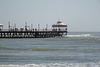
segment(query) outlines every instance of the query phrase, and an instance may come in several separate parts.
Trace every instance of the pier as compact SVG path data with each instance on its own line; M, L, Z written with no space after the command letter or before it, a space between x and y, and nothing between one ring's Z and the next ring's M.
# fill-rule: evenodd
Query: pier
M38 29L27 29L27 27L30 27L26 25L28 24L25 25L25 29L22 28L18 29L14 26L10 26L10 24L9 22L9 29L3 29L3 25L1 23L0 28L0 38L46 38L60 36L67 35L67 25L62 23L61 21L57 21L57 24L53 24L52 27L52 29L46 29L48 28L44 29L40 29L38 24ZM11 27L15 27L12 29L10 27ZM46 24L46 26L47 26L47 25Z

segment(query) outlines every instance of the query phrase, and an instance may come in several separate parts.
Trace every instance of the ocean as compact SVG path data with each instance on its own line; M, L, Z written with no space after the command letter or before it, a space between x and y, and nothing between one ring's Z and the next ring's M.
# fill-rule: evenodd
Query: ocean
M46 38L10 38L12 39L6 38L1 38L0 41L0 67L100 67L100 32L69 32L67 36L60 37Z

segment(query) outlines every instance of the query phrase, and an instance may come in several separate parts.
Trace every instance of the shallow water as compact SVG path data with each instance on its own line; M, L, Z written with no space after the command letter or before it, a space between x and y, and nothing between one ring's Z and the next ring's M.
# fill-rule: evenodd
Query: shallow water
M67 67L65 66L70 67L100 67L100 33L98 32L71 32L70 34L69 32L67 36L51 38L24 38L16 39L18 38L12 39L0 39L0 67Z

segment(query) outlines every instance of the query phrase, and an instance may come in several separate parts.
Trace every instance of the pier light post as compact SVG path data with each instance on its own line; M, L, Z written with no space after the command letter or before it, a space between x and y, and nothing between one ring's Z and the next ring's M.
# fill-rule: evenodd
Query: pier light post
M14 24L15 30L16 32L16 24Z
M48 24L46 24L46 32L48 29Z
M10 22L8 22L8 28L10 32Z
M27 31L27 22L25 22L25 31Z
M27 29L27 22L25 22L25 26Z
M40 29L40 24L38 24L38 32Z
M31 31L33 28L33 24L31 24Z

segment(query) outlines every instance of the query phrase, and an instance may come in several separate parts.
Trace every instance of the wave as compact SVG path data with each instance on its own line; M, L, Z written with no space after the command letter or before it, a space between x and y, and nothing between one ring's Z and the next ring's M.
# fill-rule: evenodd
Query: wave
M81 34L79 35L65 35L62 37L87 37L92 38L96 38L100 39L100 35L98 36L99 35L87 34Z
M92 37L94 35L88 34L83 34L79 35L66 35L63 37Z
M12 48L4 47L0 46L0 49L11 50L24 50L37 51L51 51L60 50L62 49L50 48Z
M79 40L83 40L83 38L86 40L91 40L96 41L100 41L100 35L90 34L83 34L77 35L78 34L74 35L65 35L62 37L69 38L82 38Z
M95 63L93 62L89 63L47 63L35 64L31 64L17 65L12 65L14 64L6 65L0 65L0 67L100 67L100 62Z

